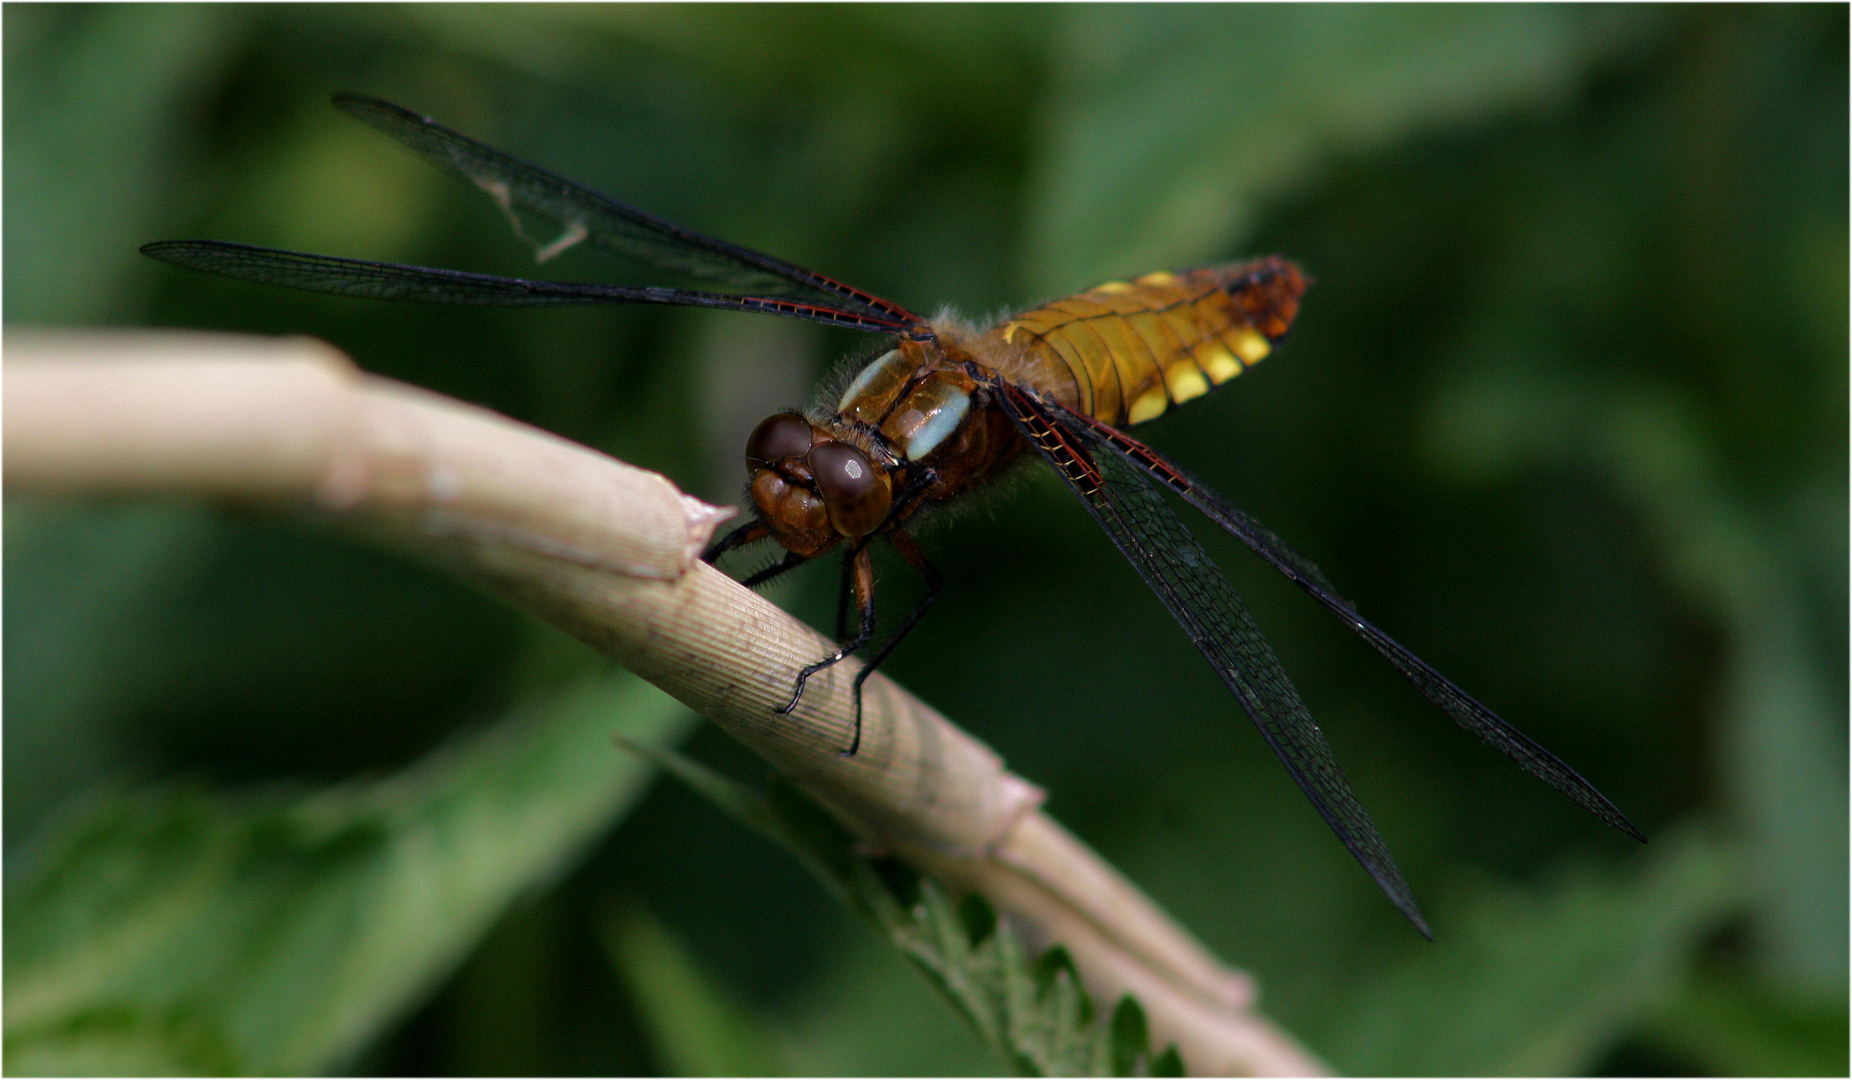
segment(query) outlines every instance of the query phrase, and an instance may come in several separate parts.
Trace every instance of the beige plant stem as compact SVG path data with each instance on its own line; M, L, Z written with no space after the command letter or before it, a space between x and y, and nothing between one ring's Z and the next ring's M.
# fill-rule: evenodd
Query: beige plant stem
M1306 1075L1324 1067L1255 1009L1249 979L1219 962L1112 868L1040 810L1041 790L1008 772L993 752L878 673L867 684L863 740L856 757L843 758L853 717L848 686L857 666L847 662L814 678L793 715L778 715L798 669L829 650L824 638L697 558L724 512L680 493L668 480L493 413L358 371L345 357L321 342L146 331L8 331L5 341L4 440L6 493L73 496L182 495L310 510L433 560L602 650L730 732L796 781L871 844L894 850L956 889L981 891L1033 942L1066 944L1090 989L1107 1001L1132 991L1146 1007L1154 1045L1175 1042L1194 1074Z

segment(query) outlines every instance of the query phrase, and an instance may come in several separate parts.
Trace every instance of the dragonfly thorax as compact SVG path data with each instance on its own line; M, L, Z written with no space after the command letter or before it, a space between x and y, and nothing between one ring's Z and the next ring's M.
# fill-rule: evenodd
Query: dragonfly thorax
M938 342L905 341L868 364L854 377L837 404L837 418L842 422L878 433L885 446L901 459L918 463L943 447L949 450L959 442L954 438L970 412L977 385L963 365L949 362Z
M860 370L837 401L835 412L811 418L784 412L763 422L749 439L746 456L751 476L750 495L763 521L786 548L806 558L824 552L844 538L853 539L896 528L914 514L989 480L1024 450L1008 418L995 408L983 379L990 370L959 347L942 339L904 340Z

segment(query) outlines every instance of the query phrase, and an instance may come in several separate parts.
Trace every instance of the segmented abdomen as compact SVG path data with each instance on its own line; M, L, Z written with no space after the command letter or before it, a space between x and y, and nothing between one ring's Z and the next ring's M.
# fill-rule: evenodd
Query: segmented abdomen
M1147 274L1130 282L1109 282L1007 320L988 332L1012 349L999 374L1108 424L1124 427L1155 418L1170 406L1191 400L1264 358L1292 324L1304 286L1303 277L1294 265L1271 257L1254 263Z

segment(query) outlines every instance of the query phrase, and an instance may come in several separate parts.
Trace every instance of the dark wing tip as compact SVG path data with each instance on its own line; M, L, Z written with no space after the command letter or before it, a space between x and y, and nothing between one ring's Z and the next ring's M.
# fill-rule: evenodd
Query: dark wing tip
M1374 858L1357 844L1344 830L1333 824L1341 840L1391 902L1426 940L1433 941L1434 936L1407 883L1394 863L1390 861L1385 849L1375 854L1380 858ZM1320 806L1321 815L1325 809Z
M1343 821L1326 802L1325 798L1305 783L1302 771L1294 766L1285 755L1280 754L1281 759L1312 803L1346 848L1357 860L1383 893L1425 939L1434 940L1432 932L1413 895L1411 888L1388 852L1373 824L1365 818L1360 825Z
M334 106L358 120L375 128L390 133L391 128L397 125L409 125L413 127L428 128L440 127L432 118L380 98L345 91L332 94L331 101Z
M139 254L167 263L184 267L192 267L194 263L191 257L209 242L197 241L170 240L145 243L138 248Z
M348 91L338 91L331 96L331 103L341 110L357 115L368 112L387 112L418 120L426 119L400 106L376 97Z
M1455 688L1457 694L1474 708L1470 714L1464 716L1451 707L1451 703L1422 689L1425 694L1464 727L1517 761L1520 766L1593 814L1609 826L1642 843L1648 842L1645 834L1609 799L1571 767ZM1511 737L1522 742L1514 747Z

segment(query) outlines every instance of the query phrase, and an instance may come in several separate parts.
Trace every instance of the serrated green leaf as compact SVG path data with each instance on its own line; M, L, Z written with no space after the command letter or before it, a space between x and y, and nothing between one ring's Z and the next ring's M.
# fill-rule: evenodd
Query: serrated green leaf
M694 721L684 709L630 675L596 679L495 727L452 743L392 777L299 793L276 790L236 795L174 785L104 792L73 813L6 897L5 1048L7 1069L40 1073L323 1073L342 1066L448 973L515 897L553 878L636 800L653 771L608 747L613 728L651 742L679 737Z
M1057 945L1035 958L1026 957L1014 931L981 896L955 903L936 882L894 859L859 854L852 838L809 798L777 776L764 796L668 749L638 750L742 821L790 849L825 885L882 932L1013 1072L1022 1075L1112 1075L1118 1062L1134 1069L1150 1057L1143 1010L1131 996L1122 999L1110 1024L1094 1023L1092 1002L1079 981L1067 950ZM1181 1059L1172 1046L1162 1061L1181 1075Z
M966 897L960 904L959 913L965 928L968 942L974 947L980 945L995 931L998 921L997 912L983 896L974 893Z
M1132 996L1124 995L1114 1010L1110 1021L1113 1076L1131 1076L1135 1074L1141 1058L1148 1052L1148 1035L1146 1019L1142 1008Z

